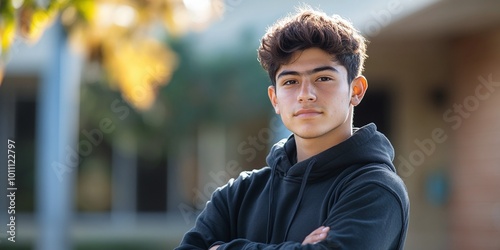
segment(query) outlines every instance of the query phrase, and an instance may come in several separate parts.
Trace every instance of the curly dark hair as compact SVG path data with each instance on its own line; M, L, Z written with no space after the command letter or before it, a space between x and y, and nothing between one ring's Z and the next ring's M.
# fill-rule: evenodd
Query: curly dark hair
M350 22L337 15L329 16L322 12L311 9L306 7L299 10L297 14L289 16L277 21L274 25L269 28L264 36L258 49L258 59L263 68L267 71L273 85L276 85L276 73L281 65L289 63L294 52L316 47L321 49L332 55L347 70L349 84L356 77L362 73L365 58L367 57L366 52L366 39L353 26Z

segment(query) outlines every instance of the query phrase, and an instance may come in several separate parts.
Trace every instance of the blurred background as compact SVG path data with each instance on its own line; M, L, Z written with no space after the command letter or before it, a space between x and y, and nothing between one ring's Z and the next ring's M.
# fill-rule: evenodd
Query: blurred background
M299 1L191 0L0 0L0 137L2 142L0 181L0 248L54 250L77 249L172 249L178 244L214 190L242 171L263 167L270 145L289 134L272 111L266 91L270 81L256 59L256 50L267 27L299 5ZM395 164L408 189L411 202L411 219L405 249L500 249L500 55L500 0L414 0L324 1L303 1L332 15L338 14L350 20L370 41L364 73L370 85L364 100L355 110L355 126L373 122L388 136L396 150ZM7 139L15 140L16 168L16 243L8 242L7 185Z

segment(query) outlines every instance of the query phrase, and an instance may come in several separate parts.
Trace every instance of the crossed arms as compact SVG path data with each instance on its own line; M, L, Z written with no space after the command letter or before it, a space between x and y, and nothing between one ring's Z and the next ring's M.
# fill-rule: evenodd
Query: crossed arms
M403 249L405 229L407 224L401 202L385 188L375 184L361 186L348 192L332 206L331 211L323 224L328 227L319 227L304 238L303 242L296 242L288 241L277 244L269 244L253 241L236 236L228 230L231 224L228 214L228 207L225 203L225 199L220 200L221 196L214 195L198 219L194 228L187 233L178 249L215 249L219 250L232 249L350 249Z
M330 228L329 227L321 226L315 230L310 234L307 236L306 237L302 243L302 245L311 244L315 244L325 239ZM220 245L215 245L208 250L216 250L218 249Z

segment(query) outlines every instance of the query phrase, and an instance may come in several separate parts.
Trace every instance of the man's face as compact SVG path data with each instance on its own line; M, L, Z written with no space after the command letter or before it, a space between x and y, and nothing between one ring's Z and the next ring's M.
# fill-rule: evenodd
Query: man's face
M356 105L360 102L354 103L350 84L347 81L347 69L338 63L333 56L318 48L310 48L305 50L295 52L292 56L290 63L281 66L278 70L276 76L276 86L269 87L269 96L277 114L281 115L284 125L297 136L306 139L311 139L325 137L333 137L338 139L351 131L351 116L353 104Z

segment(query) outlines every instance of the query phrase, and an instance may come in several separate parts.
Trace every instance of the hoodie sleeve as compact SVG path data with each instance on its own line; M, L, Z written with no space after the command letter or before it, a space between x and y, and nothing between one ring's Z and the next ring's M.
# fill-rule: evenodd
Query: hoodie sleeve
M330 227L327 239L316 244L303 245L299 242L288 241L278 244L268 244L242 239L236 239L231 233L231 213L227 206L229 195L227 194L228 188L224 188L215 192L205 208L199 216L194 226L184 237L178 249L208 249L215 245L220 245L219 250L234 249L263 249L267 250L280 249L403 249L405 234L406 234L408 201L402 183L394 183L395 178L379 178L373 178L370 174L351 181L340 191L328 210L329 215L323 225Z
M337 249L403 249L407 224L405 212L405 207L397 194L392 190L383 184L377 183L371 183L354 187L344 193L337 203L332 207L330 216L325 223L330 229L328 236L326 240Z
M234 250L238 249L239 250L243 249L276 250L294 250L292 249L301 250L322 250L335 249L337 248L332 248L327 245L329 243L323 242L315 244L310 244L302 245L301 243L293 242L286 242L279 244L267 244L263 243L253 242L243 239L237 239L227 243L221 244L217 250L230 250L234 249Z
M208 201L204 209L199 215L193 228L185 234L181 243L175 250L185 250L201 249L206 250L208 249L217 242L222 242L229 241L230 235L229 211L226 205L226 201L225 188L219 188L214 192L210 201Z
M408 201L401 183L390 183L395 180L391 178L386 178L377 182L358 180L352 185L347 185L329 211L329 215L324 224L330 227L327 239L319 243L303 245L297 242L285 242L273 245L254 242L243 239L236 239L220 245L219 250L234 249L264 249L268 250L277 249L403 249L407 225Z

